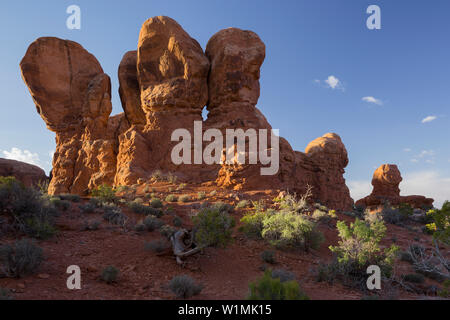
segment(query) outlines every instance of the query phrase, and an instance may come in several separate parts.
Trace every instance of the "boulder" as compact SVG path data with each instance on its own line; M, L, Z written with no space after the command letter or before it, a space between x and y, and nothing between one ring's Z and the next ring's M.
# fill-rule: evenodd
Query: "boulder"
M393 205L408 204L414 208L429 208L433 206L433 199L415 195L411 196L401 196L399 186L403 179L397 165L391 164L383 164L375 171L372 180L373 190L370 195L356 202L356 206L361 207L372 207L381 206L387 203Z
M48 181L48 178L43 170L37 166L22 162L13 160L4 159L0 158L0 176L5 177L14 177L28 187L35 186L41 183Z

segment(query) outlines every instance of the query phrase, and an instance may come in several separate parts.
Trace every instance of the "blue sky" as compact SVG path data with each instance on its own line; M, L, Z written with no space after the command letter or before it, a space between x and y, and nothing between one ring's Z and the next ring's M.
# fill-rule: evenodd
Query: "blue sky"
M117 68L125 51L136 49L140 27L147 18L158 15L166 15L176 19L204 48L211 35L224 28L235 27L256 31L267 46L267 57L261 72L261 97L258 105L274 128L279 128L281 135L288 139L296 150L303 150L310 141L330 131L340 134L349 152L350 163L346 170L346 177L355 199L370 192L370 182L374 169L384 163L398 163L404 179L401 188L403 194L421 194L436 197L438 204L450 197L450 131L448 126L450 113L450 44L448 40L450 1L444 0L424 1L305 0L279 1L244 0L142 1L135 0L121 1L30 1L17 0L0 2L0 39L2 46L0 53L0 93L2 100L0 111L0 157L12 157L36 163L48 170L51 162L50 152L55 149L54 134L48 131L36 112L31 98L20 77L19 63L30 43L40 36L54 36L79 42L98 59L113 82L113 114L122 112L118 93ZM373 3L381 7L382 30L368 30L366 26L366 8ZM73 4L79 5L82 12L82 30L66 29L67 7Z

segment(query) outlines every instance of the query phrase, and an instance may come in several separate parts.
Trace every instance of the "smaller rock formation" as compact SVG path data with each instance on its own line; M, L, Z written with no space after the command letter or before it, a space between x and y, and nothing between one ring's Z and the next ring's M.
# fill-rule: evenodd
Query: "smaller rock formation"
M372 181L373 189L372 193L368 196L356 202L356 207L370 207L383 205L386 203L390 203L391 205L408 204L415 208L427 208L433 206L434 199L424 197L415 195L411 196L400 196L400 190L399 185L403 179L397 165L389 164L384 164L375 171Z
M0 176L7 177L11 176L22 182L25 186L29 187L34 186L40 183L48 180L48 178L43 170L37 166L21 162L20 161L3 159L0 158Z

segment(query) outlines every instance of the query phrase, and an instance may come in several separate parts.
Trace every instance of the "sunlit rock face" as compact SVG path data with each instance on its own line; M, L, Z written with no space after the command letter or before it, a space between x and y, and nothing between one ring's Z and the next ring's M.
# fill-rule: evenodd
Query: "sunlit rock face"
M224 188L243 189L285 189L300 194L312 187L313 199L337 210L350 210L353 204L343 177L344 169L348 163L347 150L337 134L327 134L310 143L304 153L293 150L285 138L271 140L271 125L257 107L260 91L261 68L266 56L265 45L255 32L232 28L221 30L210 39L204 52L200 45L172 18L159 16L146 20L141 28L137 50L125 53L118 69L119 91L124 113L111 117L111 86L109 76L105 74L96 58L75 42L53 38L41 38L32 43L20 65L23 77L35 102L37 110L50 130L56 133L56 150L53 162L53 177L49 190L51 194L68 193L84 194L101 184L118 185L131 185L142 179L149 179L153 171L157 169L177 175L181 181L196 183L210 182ZM261 149L269 155L279 153L277 171L270 175L261 175L262 164L248 164L249 152L245 151L245 164L174 164L170 154L177 143L170 140L175 129L186 129L192 137L189 151L193 160L194 146L194 122L202 123L201 136L209 129L216 129L225 135L227 129L265 130L267 145ZM203 122L202 111L205 105L209 112L208 119ZM209 142L200 140L201 148L207 146ZM221 159L226 150L222 149Z

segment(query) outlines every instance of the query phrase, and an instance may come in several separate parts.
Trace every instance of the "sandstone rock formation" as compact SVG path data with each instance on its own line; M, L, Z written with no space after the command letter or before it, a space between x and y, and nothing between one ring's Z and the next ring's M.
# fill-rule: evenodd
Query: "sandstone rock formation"
M76 43L54 38L41 38L31 45L21 63L23 77L30 90L39 112L50 130L56 132L57 149L54 159L53 177L50 188L51 193L84 193L101 184L130 185L147 180L155 169L176 174L181 180L195 183L214 182L220 187L239 189L282 189L303 194L309 185L313 188L314 200L339 210L350 210L353 203L343 177L344 169L348 163L347 152L338 134L328 134L312 142L304 153L295 151L286 140L280 137L278 147L271 143L270 124L256 106L260 95L260 70L265 58L265 45L255 33L234 28L225 29L215 34L208 43L205 53L198 42L189 36L176 21L167 17L154 17L144 23L141 30L137 50L125 53L118 69L119 91L124 113L110 118L111 108L110 80L94 57ZM264 151L270 154L279 151L279 171L274 175L262 176L260 170L263 164L199 164L174 164L171 158L172 149L178 142L171 142L171 136L175 129L184 129L193 136L194 122L202 124L202 133L209 129L216 129L224 134L226 129L267 130L267 146ZM205 141L190 141L191 160L196 146L205 146ZM205 105L209 112L208 119L203 122L202 111ZM221 159L227 150L222 149L222 154L215 154ZM249 159L249 152L245 151L245 159Z
M109 115L112 111L110 78L104 73L96 58L75 42L53 38L40 38L31 44L20 65L23 79L28 86L39 113L49 129L56 133L56 149L53 162L53 178L49 187L49 192L54 194L67 193L84 193L89 189L104 183L113 184L116 168L117 140L117 134L121 127L123 115L110 119Z
M22 182L27 187L35 186L39 184L48 180L48 178L45 173L42 169L34 165L29 164L14 160L9 160L0 158L0 176L5 177L11 176Z
M372 193L367 197L356 202L356 206L368 207L384 205L386 203L390 203L391 205L408 204L415 208L428 208L433 206L433 199L422 196L400 196L400 190L399 185L403 180L400 172L397 166L392 164L384 164L375 171L372 181L373 189Z

